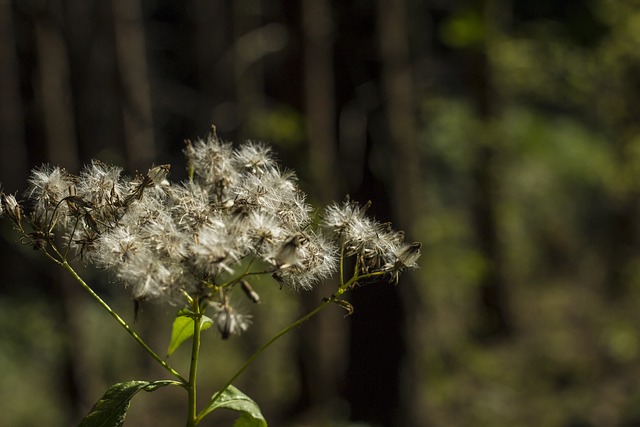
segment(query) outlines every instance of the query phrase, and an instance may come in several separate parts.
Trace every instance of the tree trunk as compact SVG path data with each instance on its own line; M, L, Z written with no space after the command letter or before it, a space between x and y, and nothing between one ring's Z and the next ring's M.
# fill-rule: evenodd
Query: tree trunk
M53 13L49 10L45 13L40 14L35 21L35 40L38 58L38 89L35 96L41 100L41 112L44 123L44 138L46 142L46 159L50 164L67 168L72 171L77 171L80 163L75 127L75 120L72 99L71 80L67 46L59 27L53 17ZM76 283L61 271L56 270L51 279L52 299L60 299L60 315L69 340L62 360L66 392L73 418L77 419L86 412L88 402L84 402L84 396L89 396L94 384L87 372L91 372L95 367L85 351L82 327L84 323L77 303L82 297Z
M125 151L129 165L133 169L143 173L151 166L156 156L154 138L149 75L143 23L142 5L139 0L112 0L112 4L116 52L121 86L122 110L125 139Z
M38 69L39 77L39 91L47 145L47 157L52 164L73 170L77 169L79 163L70 77L67 48L61 32L56 26L49 15L44 15L35 21L35 30L36 46L39 63Z
M15 45L16 44L10 0L0 0L0 77L0 100L0 142L0 180L8 191L12 192L21 187L27 178L27 157L23 126L23 106L20 91L18 64Z
M378 41L382 64L382 85L386 102L386 126L389 132L390 156L392 161L393 203L393 214L396 228L406 230L408 238L416 234L413 228L419 214L424 209L421 205L420 189L423 184L416 141L416 123L415 94L409 32L411 28L408 17L408 5L406 0L383 0L378 3ZM422 409L418 399L420 369L419 365L420 349L412 347L412 343L421 342L412 338L421 332L418 328L421 303L417 289L418 283L414 275L410 274L401 277L400 291L403 305L398 327L403 333L405 353L397 373L400 377L398 393L400 397L394 418L397 425L410 426L424 426L424 419L420 414Z
M472 176L475 187L471 199L471 207L479 249L485 259L486 271L481 280L479 297L480 315L477 332L479 338L488 340L505 338L512 332L508 304L508 294L503 269L503 262L497 227L496 211L498 189L500 184L497 179L495 167L496 147L495 135L490 133L492 119L495 114L495 103L492 79L488 53L492 39L491 31L498 25L497 2L490 0L478 1L478 12L486 22L483 42L470 55L469 80L473 103L478 114L485 124L483 135L472 135L468 137L476 139L475 163Z
M333 61L333 21L330 1L325 0L303 0L301 9L304 46L304 102L307 121L308 167L310 174L310 182L315 198L324 205L336 197L338 183L336 154L335 91ZM328 422L326 405L336 398L344 367L347 322L338 310L327 310L300 330L298 353L302 382L300 397L295 410L299 418L307 417L319 425ZM303 295L302 302L305 311L311 311L322 299L332 292L328 286L319 286L313 291Z

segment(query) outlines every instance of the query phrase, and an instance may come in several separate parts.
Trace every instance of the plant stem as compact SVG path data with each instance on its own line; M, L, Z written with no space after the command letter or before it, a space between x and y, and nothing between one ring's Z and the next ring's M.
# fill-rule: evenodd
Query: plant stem
M340 287L332 296L322 301L315 309L289 325L274 336L259 349L241 366L221 389L216 393L207 406L197 417L197 421L196 424L202 420L211 410L212 404L217 401L227 388L251 365L251 363L276 341L291 330L296 328L306 321L317 314L325 308L347 289L346 288ZM346 285L351 284L350 280Z
M192 341L192 351L189 378L189 382L187 387L188 395L188 410L187 427L194 427L198 423L197 416L197 403L196 399L197 395L197 370L200 346L201 339L202 313L200 306L200 300L197 298L192 301L192 308L196 315L193 319L194 325L194 329Z
M359 275L356 270L353 276L345 283L340 277L341 283L337 290L329 297L324 299L315 309L289 325L275 335L260 348L240 367L228 381L214 396L209 403L197 417L196 424L200 422L206 415L212 411L211 407L221 396L224 392L249 366L261 354L276 341L281 337L290 331L296 328L317 314L329 305L334 302L347 291L349 290L360 280L383 275L385 271L376 271Z
M149 347L130 327L99 295L95 293L91 287L83 280L66 260L61 261L53 259L59 264L68 271L97 302L123 327L144 349L148 353L164 368L170 373L181 381L183 385L187 384L187 380L183 377Z

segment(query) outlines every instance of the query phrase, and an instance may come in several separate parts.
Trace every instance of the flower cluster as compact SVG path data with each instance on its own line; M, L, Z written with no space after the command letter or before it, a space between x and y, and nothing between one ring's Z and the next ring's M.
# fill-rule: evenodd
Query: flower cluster
M258 302L259 297L247 281L251 262L262 273L271 275L283 287L295 290L308 289L334 274L342 257L355 256L359 275L377 271L395 278L403 268L415 268L420 252L420 244L405 244L402 233L365 216L366 209L349 200L328 207L322 216L321 227L316 227L304 193L298 188L295 173L280 168L268 146L252 142L236 147L221 141L213 131L206 139L187 143L185 153L188 163L189 179L181 184L168 181L169 165L154 166L142 176L126 177L120 168L93 161L77 175L46 165L31 172L24 209L12 195L1 194L0 214L10 219L22 234L22 241L57 255L58 259L65 260L69 253L112 273L115 280L130 288L135 301L152 300L181 304L191 297L207 298L216 311L216 324L224 337L248 328L248 319L230 306L228 293L235 287L241 288L252 301Z
M365 215L369 205L362 206L348 199L342 204L332 204L326 210L323 222L326 229L330 230L335 240L339 242L344 251L346 256L353 256L357 258L356 262L361 274L365 274L377 271L391 274L393 281L397 283L398 275L404 268L416 268L418 259L421 254L421 246L420 242L404 243L404 232L393 230L390 223L381 223Z

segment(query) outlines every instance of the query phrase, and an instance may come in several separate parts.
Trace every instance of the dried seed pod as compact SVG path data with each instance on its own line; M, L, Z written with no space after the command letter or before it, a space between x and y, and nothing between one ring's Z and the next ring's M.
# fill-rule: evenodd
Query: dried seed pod
M301 233L297 233L291 237L281 246L279 251L274 260L277 267L284 269L298 264L299 262L298 249L308 241L308 237Z
M256 303L260 303L260 298L259 294L255 291L245 279L241 279L240 283L243 291L252 302Z
M2 193L0 199L3 209L5 213L13 222L16 227L20 230L22 230L22 223L21 225L22 216L21 214L22 210L16 199L14 195L9 194L9 195Z

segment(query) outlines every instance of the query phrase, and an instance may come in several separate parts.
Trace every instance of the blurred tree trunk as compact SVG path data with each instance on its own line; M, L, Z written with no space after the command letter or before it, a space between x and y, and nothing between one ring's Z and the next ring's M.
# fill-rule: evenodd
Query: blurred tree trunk
M416 140L416 119L415 96L416 88L414 83L410 41L409 3L405 0L383 0L378 3L378 37L379 49L382 61L382 84L386 108L385 116L391 150L393 193L393 214L396 228L406 230L408 239L416 235L415 225L422 208L420 190L423 181L420 172L420 163ZM403 333L405 351L398 375L398 398L396 413L391 414L396 425L409 426L424 426L424 419L420 414L422 410L418 395L420 373L419 360L421 351L411 344L422 340L411 338L421 333L417 326L421 304L417 288L419 284L413 275L409 274L402 277L400 283L403 307L398 327Z
M247 132L252 122L264 107L264 70L261 61L265 44L264 36L261 32L262 4L256 0L239 0L232 3L234 43L233 48L234 62L233 66L235 81L234 90L235 88L236 112L239 125L237 139L243 139L247 137Z
M640 130L638 126L638 117L640 113L640 103L637 94L640 84L638 77L638 63L618 49L624 49L613 43L608 50L613 53L608 65L607 79L611 81L611 87L602 94L601 105L616 106L602 109L601 118L606 135L611 142L610 149L617 165L619 188L614 193L609 195L609 201L606 205L607 219L607 236L602 244L603 258L606 262L605 295L612 304L628 298L633 288L640 254L640 228L638 220L640 212L640 182L637 178L640 155Z
M415 128L412 72L408 37L410 29L407 18L407 1L385 0L377 3L377 8L371 11L376 30L370 42L372 48L378 50L380 69L373 71L379 74L382 104L371 110L372 116L369 124L370 140L365 153L363 181L360 188L354 195L359 201L372 200L369 213L377 218L391 218L395 212L394 228L408 227L416 207L413 203L418 182L415 178L418 172L414 132ZM382 280L371 284L360 292L356 289L351 297L355 310L351 320L350 360L347 375L347 399L351 406L351 420L386 426L403 425L401 402L401 365L406 362L405 311L401 299L402 288L414 286L403 279L400 286L394 286ZM385 184L373 163L374 159L385 164ZM353 48L367 49L360 45ZM382 117L375 117L379 110Z
M0 77L0 100L0 151L0 180L8 191L12 192L21 187L27 178L27 164L26 147L24 135L23 104L21 97L14 25L10 0L0 0Z
M415 133L416 128L413 71L411 60L408 32L410 28L407 18L407 0L383 0L378 3L378 38L382 64L382 82L384 97L386 101L386 119L392 154L395 216L399 227L408 227L414 223L418 210L420 176Z
M303 0L302 5L302 22L304 33L304 87L310 167L310 171L314 187L317 192L317 197L324 203L334 199L337 194L338 177L335 173L336 167L336 119L333 49L334 26L330 2L326 0Z
M125 150L130 168L144 173L151 166L156 156L154 139L150 87L142 9L141 0L112 0L115 43L121 88L122 110L125 139Z
M301 16L303 35L303 61L304 103L307 121L308 167L314 195L320 203L325 204L336 198L338 180L336 154L336 118L333 52L333 35L334 25L330 1L324 0L304 0L301 5ZM323 407L337 396L345 358L345 331L347 324L339 310L328 310L300 329L298 355L302 382L299 400L295 409L299 416L308 418L319 425L330 421L329 415ZM305 311L311 311L331 290L326 286L321 286L310 292L302 295L302 303Z
M39 92L47 144L47 158L53 164L76 171L79 163L78 152L72 96L68 58L68 53L66 43L60 30L50 14L44 14L35 20L35 30L36 46L39 64L38 68L39 78Z
M488 58L492 34L499 23L497 6L499 1L487 0L480 0L475 3L476 11L485 22L485 33L469 56L468 76L472 101L480 118L484 124L482 135L470 135L477 143L474 166L472 176L475 187L471 196L471 207L478 245L486 264L486 269L480 283L480 315L477 332L480 338L485 339L504 338L512 332L508 304L508 292L503 271L504 267L497 227L496 209L500 183L496 175L495 160L497 152L496 136L492 131L492 124L495 114L495 92L493 86L490 64Z
M46 160L53 165L64 167L76 172L80 164L75 127L75 120L72 99L70 68L68 60L69 56L66 43L57 21L54 18L55 14L52 8L38 14L35 20L35 39L38 62L38 84L35 98L41 101L40 107L44 126L44 136L46 143ZM52 300L61 299L60 314L65 330L69 337L63 359L63 371L66 377L65 387L74 420L81 417L87 409L87 403L83 400L90 395L93 388L92 376L87 374L95 369L95 365L87 354L84 344L82 311L77 309L83 296L77 284L61 270L55 270L52 276Z
M65 0L64 15L64 22L73 23L64 27L69 56L70 72L73 77L71 81L76 129L80 156L85 161L100 153L104 161L111 155L123 166L126 142L123 137L123 111L119 95L122 86L119 82L115 45L113 41L113 14L110 2L92 2L84 0Z
M217 103L225 98L224 88L225 82L221 82L222 73L220 73L219 64L220 58L230 42L231 26L228 19L230 4L222 0L193 0L193 6L195 11L196 27L196 39L195 50L198 73L198 88L204 96L199 99L203 100L198 107L199 118L198 123L205 123L212 120ZM212 123L226 131L227 123Z

